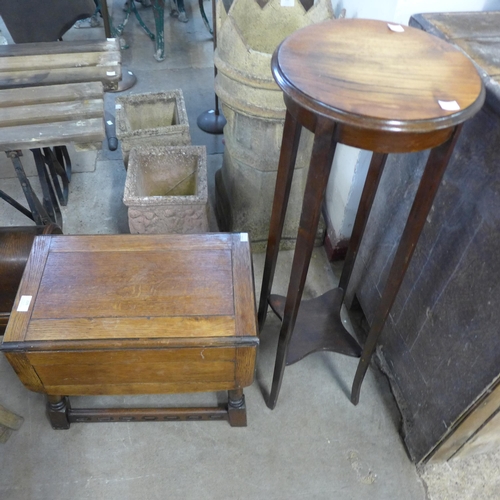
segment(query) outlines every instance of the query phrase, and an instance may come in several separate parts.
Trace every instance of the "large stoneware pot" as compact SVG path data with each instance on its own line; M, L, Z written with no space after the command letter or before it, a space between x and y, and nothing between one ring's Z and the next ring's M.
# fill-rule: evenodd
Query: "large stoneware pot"
M216 211L220 229L230 231L245 231L250 233L254 251L263 250L266 245L285 115L285 107L281 91L274 81L270 67L272 54L281 41L297 29L333 17L333 13L330 0L318 0L314 6L312 0L255 0L235 0L226 11L227 1L219 0L217 7L217 48L215 52L215 63L218 72L215 83L215 90L220 99L227 122L224 132L226 146L222 166L216 176ZM312 142L312 133L303 130L282 240L282 248L292 248L295 241Z

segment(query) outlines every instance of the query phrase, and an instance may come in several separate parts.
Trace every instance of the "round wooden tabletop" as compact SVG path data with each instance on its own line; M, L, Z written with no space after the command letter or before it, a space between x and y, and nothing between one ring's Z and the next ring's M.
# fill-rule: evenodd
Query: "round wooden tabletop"
M312 112L329 117L345 125L365 129L393 132L425 133L454 126L474 115L482 106L485 94L481 78L470 60L454 46L421 30L380 21L355 19L338 19L312 25L297 31L283 41L273 56L272 69L277 83L292 100Z

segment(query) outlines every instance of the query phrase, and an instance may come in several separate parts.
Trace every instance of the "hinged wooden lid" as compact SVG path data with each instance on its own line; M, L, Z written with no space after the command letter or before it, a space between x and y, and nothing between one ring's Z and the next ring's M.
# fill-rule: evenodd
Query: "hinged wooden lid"
M212 234L202 235L109 235L87 236L45 236L36 238L21 283L4 339L3 349L8 350L26 342L41 348L48 342L69 348L76 342L90 347L122 340L156 344L181 345L187 338L190 345L205 344L217 345L218 339L225 345L228 337L252 337L256 341L257 334L250 248L247 234Z

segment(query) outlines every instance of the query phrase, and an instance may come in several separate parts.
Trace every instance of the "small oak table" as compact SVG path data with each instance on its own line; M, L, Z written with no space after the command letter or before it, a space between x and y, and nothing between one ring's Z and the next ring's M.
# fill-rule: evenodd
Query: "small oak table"
M47 394L49 418L54 429L68 429L71 422L196 420L228 420L233 427L247 425L243 388L252 384L258 343L250 250L247 234L211 234L202 235L108 235L86 236L39 236L35 238L1 348L23 383L30 390ZM67 396L181 393L229 391L228 405L209 408L147 408L77 409L71 407Z
M457 139L461 124L481 108L485 95L481 79L470 60L450 44L417 29L373 20L341 19L328 21L301 29L284 40L273 55L272 68L274 78L283 91L287 109L273 205L258 315L260 328L264 325L269 304L282 320L272 387L267 406L275 408L285 367L316 351L329 350L360 358L350 399L357 405L362 382L382 329L396 296ZM413 152L432 148L382 294L380 303L363 348L349 334L340 320L340 310L370 210L388 153ZM339 287L314 300L304 302L299 309L324 195L337 142L374 152L361 198ZM287 297L270 295L300 135L301 126L311 130L315 135Z

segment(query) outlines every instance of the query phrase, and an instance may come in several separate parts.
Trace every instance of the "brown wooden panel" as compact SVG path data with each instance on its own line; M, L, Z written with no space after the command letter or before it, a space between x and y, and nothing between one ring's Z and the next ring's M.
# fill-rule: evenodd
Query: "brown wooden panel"
M44 269L50 246L50 236L37 236L34 240L31 252L27 262L14 304L9 323L4 336L4 342L14 342L24 340L26 331L33 309L36 296L38 292L40 280ZM18 312L17 308L19 304L20 297L24 295L31 296L32 298L28 312Z
M46 386L45 390L47 394L58 395L83 396L87 395L91 396L102 395L125 395L148 394L167 394L197 392L210 392L230 390L235 388L234 381L229 380L215 382L202 380L190 382L166 382L159 384L142 383L130 384L116 384L110 383L99 385L90 385L86 384L78 385L60 385Z
M234 306L235 312L236 330L235 334L238 336L257 336L257 326L254 290L252 261L249 242L247 233L233 234L233 271L234 293Z
M191 361L209 363L215 361L234 362L236 354L234 347L214 348L199 347L172 349L144 349L140 348L127 350L101 351L95 350L91 351L43 352L30 352L26 354L28 361L37 367L63 365L69 366L80 365L96 366L111 365L123 366L137 363L143 364L152 363L187 363Z
M195 251L188 252L104 252L60 254L56 253L49 255L40 287L41 292L36 302L33 318L51 318L52 319L95 317L181 316L234 315L230 251Z
M173 317L123 317L64 319L57 320L49 319L31 319L25 339L29 341L36 340L65 340L120 339L174 338L229 337L235 335L235 321L233 316L177 316Z
M116 252L118 248L121 253L129 252L150 251L157 252L161 250L185 252L194 250L222 250L231 249L231 235L218 233L209 234L191 235L110 235L72 236L52 237L51 252Z
M45 386L63 385L93 385L97 386L105 384L119 385L126 384L140 384L147 383L151 384L174 383L190 383L202 381L209 382L234 381L234 362L228 362L220 361L211 363L195 362L186 363L139 363L120 365L107 364L103 365L71 365L35 366L35 370ZM71 390L68 395L74 394Z

